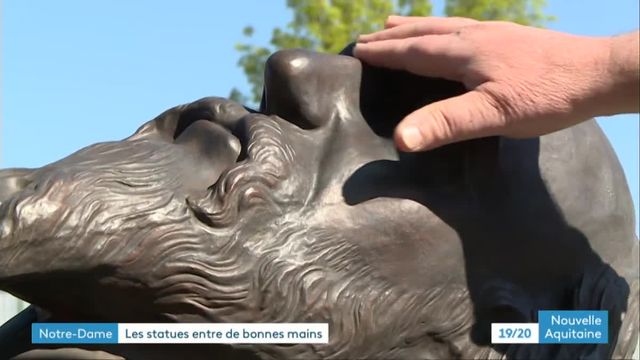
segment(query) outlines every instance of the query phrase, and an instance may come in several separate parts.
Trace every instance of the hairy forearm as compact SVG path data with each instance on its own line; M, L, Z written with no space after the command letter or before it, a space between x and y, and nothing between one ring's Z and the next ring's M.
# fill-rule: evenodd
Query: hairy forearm
M620 88L623 92L621 96L624 101L623 112L638 112L640 108L640 49L639 39L640 33L636 30L635 32L614 38L612 52L612 60L614 68L617 72L618 78L617 78Z
M632 113L640 111L640 68L639 31L612 37L609 40L608 69L610 80L606 84L606 88L601 92L602 96L596 102L595 116L600 115L611 115L621 113Z

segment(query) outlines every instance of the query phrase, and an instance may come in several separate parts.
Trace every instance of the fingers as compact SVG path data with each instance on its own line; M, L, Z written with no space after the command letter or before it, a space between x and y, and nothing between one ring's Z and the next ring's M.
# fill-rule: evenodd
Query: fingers
M413 22L423 21L429 17L417 16L406 16L390 15L387 19L385 23L385 28L391 28L400 25L408 23Z
M460 39L456 35L449 34L445 35L430 35L405 39L394 39L377 41L369 43L357 44L354 50L354 55L367 63L376 66L408 71L418 75L437 77L453 80L460 80L462 68L469 55Z
M449 143L488 136L497 135L504 122L504 116L492 103L486 94L476 91L472 91L462 95L430 104L412 113L400 122L396 129L394 138L399 149L403 151L419 151L432 149Z
M456 32L462 27L477 23L476 20L465 18L416 17L390 17L386 24L392 23L393 25L396 18L404 19L402 21L392 26L389 26L384 30L369 34L362 35L358 37L358 42L364 43L383 40L394 39L399 39L418 36L427 35L446 34Z
M458 25L459 26L469 25L470 24L477 23L480 21L469 18L459 17L443 17L429 16L425 17L419 16L400 16L392 15L387 18L385 24L385 28L389 28L410 23L419 22L425 22L430 23L434 25L440 24L444 25L446 24L452 26Z

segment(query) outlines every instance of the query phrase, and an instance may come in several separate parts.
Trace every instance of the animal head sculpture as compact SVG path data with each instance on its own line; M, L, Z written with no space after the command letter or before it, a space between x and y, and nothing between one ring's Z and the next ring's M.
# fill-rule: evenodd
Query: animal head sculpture
M536 139L487 138L456 144L422 154L398 154L388 135L403 116L420 105L463 92L459 84L364 66L352 57L291 50L277 53L267 63L265 92L259 113L222 98L207 98L168 110L124 140L93 145L40 169L10 169L0 172L0 287L47 311L57 321L176 322L329 322L331 339L327 345L255 345L242 347L264 358L456 358L587 356L630 356L638 331L638 258L630 197L617 158L594 122ZM519 345L492 347L488 340L490 322L534 322L539 309L601 309L610 311L610 344L561 346ZM196 357L216 356L198 346L182 348Z

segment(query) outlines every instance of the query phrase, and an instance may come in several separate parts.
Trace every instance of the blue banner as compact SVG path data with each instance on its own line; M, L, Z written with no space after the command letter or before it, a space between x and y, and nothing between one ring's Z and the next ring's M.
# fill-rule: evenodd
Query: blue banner
M114 323L32 323L32 343L37 344L101 344L118 343L118 324Z
M538 312L539 336L539 343L542 344L587 344L608 343L608 311L574 311L546 310Z
M329 344L329 328L328 323L32 323L32 344L120 344L130 343L141 344L211 344L215 343L228 344Z

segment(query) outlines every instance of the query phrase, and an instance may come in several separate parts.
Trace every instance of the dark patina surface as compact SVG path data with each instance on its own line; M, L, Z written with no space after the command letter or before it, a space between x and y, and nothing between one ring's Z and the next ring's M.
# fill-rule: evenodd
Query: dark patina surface
M474 358L630 358L638 335L638 242L634 233L633 208L624 175L612 148L594 120L541 138L519 140L495 137L463 142L420 154L398 153L389 137L402 116L425 104L464 92L460 84L365 66L352 57L291 50L275 53L267 63L265 92L260 109L255 112L223 98L206 98L166 111L125 140L91 145L61 160L38 169L9 169L0 171L0 288L34 304L0 329L0 359L14 355L77 358L80 349L36 350L30 343L30 323L35 321L116 322L329 322L330 342L325 345L130 345L81 347L132 358L230 359L345 358L415 359ZM610 345L490 345L491 322L535 322L538 309L609 310Z

